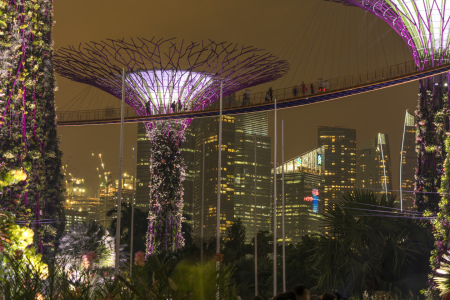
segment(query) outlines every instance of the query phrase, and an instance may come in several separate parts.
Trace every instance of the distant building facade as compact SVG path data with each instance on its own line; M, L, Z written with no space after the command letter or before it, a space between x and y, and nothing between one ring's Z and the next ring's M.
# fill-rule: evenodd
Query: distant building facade
M323 198L324 184L325 179L324 174L326 168L325 145L293 158L285 162L284 167L285 227L285 241L288 243L299 243L304 235L318 233L323 224L324 202ZM277 240L282 243L282 166L277 166Z
M402 190L401 197L403 201L402 205L403 209L411 210L415 210L415 197L414 193L415 187L415 174L417 163L417 155L415 149L415 136L416 138L415 120L414 116L407 111L406 110L405 121L405 132L403 140L403 149L401 157L401 184Z
M86 188L84 179L73 178L66 180L66 188L64 194L65 201L63 205L65 213L66 231L69 231L71 227L79 223L86 223L92 221L101 222L99 213L100 201L98 198L93 198L87 197Z
M258 112L260 113L244 114L235 116L235 176L234 215L234 219L241 219L242 223L246 230L246 234L247 242L251 242L254 237L254 233L255 219L254 215L255 209L255 147L256 149L256 223L258 230L270 230L270 207L272 198L270 193L271 169L271 139L268 135L268 116L267 112Z
M378 135L357 147L357 186L360 188L372 190L376 193L387 193L391 194L392 188L392 171L390 149L388 134L379 133Z
M145 212L148 212L150 200L150 195L149 197L150 190L149 186L150 178L150 159L151 143L149 138L144 123L138 123L137 144L137 151L136 174L136 205L135 207Z
M216 236L217 220L217 198L218 176L218 149L219 117L203 118L194 120L191 124L195 133L195 147L198 151L195 152L195 172L197 175L194 180L194 221L193 234L195 242L199 244L200 240L202 210L203 212L203 231L204 243ZM236 151L235 142L235 116L223 116L222 128L221 171L221 199L220 222L220 229L221 235L225 234L227 228L233 224L234 220L234 207L235 155ZM203 144L205 145L204 160L203 165ZM203 180L203 169L204 171L204 183Z
M341 197L342 193L350 191L356 187L356 130L342 127L338 127L318 126L318 146L324 146L325 150L324 190L323 195L324 209L326 212L328 207L335 200Z

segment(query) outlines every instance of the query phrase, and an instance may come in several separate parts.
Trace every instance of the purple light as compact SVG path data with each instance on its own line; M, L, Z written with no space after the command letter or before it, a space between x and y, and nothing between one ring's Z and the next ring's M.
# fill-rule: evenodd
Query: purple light
M179 70L150 70L146 71L140 71L128 74L126 78L127 85L134 90L143 102L150 110L146 114L158 114L169 113L174 110L177 111L191 110L201 104L202 95L206 93L208 88L212 83L212 76L202 73Z
M361 8L373 14L383 20L393 28L404 40L411 52L418 67L422 69L428 66L440 65L448 62L449 50L449 33L450 7L445 0L440 1L432 0L332 0L335 2L339 2L356 6Z
M223 95L225 96L246 88L277 79L286 74L289 69L288 63L260 49L231 43L219 43L209 40L198 43L172 39L153 39L136 38L132 39L110 40L86 43L75 48L74 46L64 47L55 52L54 59L55 71L62 76L75 81L91 85L109 93L121 100L122 93L121 80L124 67L127 77L126 94L126 103L135 109L139 115L147 115L149 111L153 113L159 113L167 108L169 101L181 102L182 108L195 111L206 107L219 99L219 91L220 81L223 81Z

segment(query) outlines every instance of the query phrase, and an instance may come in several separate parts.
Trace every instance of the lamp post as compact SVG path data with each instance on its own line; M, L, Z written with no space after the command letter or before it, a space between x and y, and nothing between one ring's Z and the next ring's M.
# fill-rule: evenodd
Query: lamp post
M117 210L116 236L115 271L115 275L118 275L120 272L120 268L119 264L120 262L119 258L120 246L120 234L121 212L121 208L122 186L122 176L123 154L123 147L124 125L124 114L125 92L125 79L126 75L125 68L123 68L122 79L122 93L121 114L120 137L119 165L119 172L118 181L119 185L118 189Z
M277 107L276 103L277 99L275 97L274 108L274 164L274 219L273 236L274 234L273 243L273 291L274 297L277 293Z
M131 209L131 228L130 232L131 236L130 247L130 274L132 274L133 256L133 251L134 231L134 218L135 202L134 198L135 194L135 190L136 160L136 143L133 148L133 171L132 175L133 177L132 188Z
M258 250L257 243L257 145L256 134L254 134L254 255L255 277L255 296L258 296L258 270L257 263L258 265L257 248Z

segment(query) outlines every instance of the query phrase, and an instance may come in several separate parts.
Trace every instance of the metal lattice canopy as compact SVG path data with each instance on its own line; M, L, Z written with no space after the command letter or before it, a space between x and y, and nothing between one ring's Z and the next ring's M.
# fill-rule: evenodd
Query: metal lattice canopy
M195 111L204 108L219 99L220 81L223 81L223 95L225 96L246 88L277 79L287 73L289 69L288 63L260 49L225 42L219 43L209 40L197 43L173 39L159 39L131 38L119 40L108 39L104 41L86 43L77 47L71 46L59 49L54 56L55 69L58 74L69 79L94 86L119 98L122 96L121 80L124 67L126 72L126 103L135 109L139 115L162 114L174 111Z
M329 0L359 7L375 15L383 20L387 23L403 38L410 50L418 67L423 68L431 64L431 66L440 65L448 62L449 58L450 4L445 0Z

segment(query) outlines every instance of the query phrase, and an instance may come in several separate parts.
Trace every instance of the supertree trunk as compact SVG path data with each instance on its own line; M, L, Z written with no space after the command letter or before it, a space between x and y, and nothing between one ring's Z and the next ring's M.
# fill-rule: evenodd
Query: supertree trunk
M443 163L447 153L443 146L446 132L449 130L448 104L448 77L446 74L432 77L426 79L420 80L419 96L418 105L416 112L417 121L416 126L416 150L418 154L418 163L416 171L416 206L419 211L429 211L433 213L438 213L440 197L438 191L441 186L441 177L443 173Z
M149 220L148 230L146 240L146 258L150 255L168 251L172 252L184 246L184 239L182 235L181 229L183 205L183 182L185 178L185 163L180 153L180 148L181 144L185 139L185 126L176 124L169 122L165 122L156 127L153 123L146 124L147 130L152 143L150 163L151 178L150 179L150 203L148 220Z
M0 24L2 33L0 47L0 184L0 202L1 208L14 212L17 219L29 221L35 232L35 239L38 249L43 253L51 252L54 248L57 237L64 229L62 204L63 180L61 172L61 153L58 146L54 98L55 82L53 72L53 46L51 30L53 25L53 6L51 0L27 0L15 1L12 0L0 3L4 24ZM12 174L22 174L14 180L9 180ZM49 224L42 224L42 219L50 220Z

